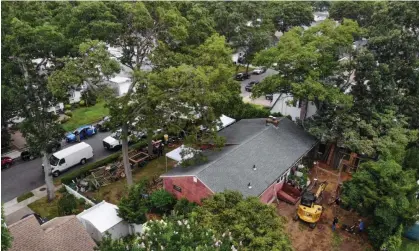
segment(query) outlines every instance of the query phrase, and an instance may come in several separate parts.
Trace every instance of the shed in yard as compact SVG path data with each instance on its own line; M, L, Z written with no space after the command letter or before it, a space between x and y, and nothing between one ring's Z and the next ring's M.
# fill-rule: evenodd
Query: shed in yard
M127 236L130 232L130 227L128 223L118 216L117 211L118 207L112 204L105 201L102 202L88 209L77 215L78 220L83 224L87 231L94 240L99 241L105 236L107 232L110 234L113 239L118 239L122 237Z

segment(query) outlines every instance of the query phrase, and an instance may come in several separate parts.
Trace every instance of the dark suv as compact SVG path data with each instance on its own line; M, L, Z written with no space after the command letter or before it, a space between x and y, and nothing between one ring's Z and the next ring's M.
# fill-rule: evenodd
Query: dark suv
M246 79L249 79L251 75L248 73L238 73L235 77L236 80L242 81Z
M245 86L245 90L249 92L251 92L253 87L259 83L260 82L254 81L253 81L249 83Z
M34 152L30 150L26 150L21 153L21 158L23 161L27 161L32 160L38 157L41 157L41 154L38 152ZM47 152L49 153L53 153L57 151L61 148L61 143L57 141L53 141L49 143L47 147Z

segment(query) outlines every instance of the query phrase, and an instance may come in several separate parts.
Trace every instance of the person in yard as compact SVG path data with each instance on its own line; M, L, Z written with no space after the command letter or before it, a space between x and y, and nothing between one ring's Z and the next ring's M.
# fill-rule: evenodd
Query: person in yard
M364 231L365 225L364 227L364 223L361 218L360 220L359 218L359 226L358 224L359 229L359 233L362 233Z
M339 218L335 217L332 224L332 231L335 231L336 229L336 225L337 225L339 220L337 219Z

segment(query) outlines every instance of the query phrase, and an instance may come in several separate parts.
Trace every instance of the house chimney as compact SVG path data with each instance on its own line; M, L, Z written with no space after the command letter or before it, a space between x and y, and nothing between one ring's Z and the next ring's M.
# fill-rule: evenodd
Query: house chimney
M248 188L251 189L252 187L250 181L248 184Z
M266 126L269 126L267 125L272 124L276 127L278 127L279 121L276 117L270 116L266 119Z
M257 170L256 166L254 164L253 166L253 170Z

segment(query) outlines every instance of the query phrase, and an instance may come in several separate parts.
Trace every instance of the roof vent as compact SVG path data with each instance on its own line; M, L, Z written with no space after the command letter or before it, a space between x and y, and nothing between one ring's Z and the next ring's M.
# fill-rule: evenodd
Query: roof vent
M251 189L252 187L250 181L248 184L248 188Z
M265 123L266 121L266 126L269 126L267 125L272 124L276 127L278 127L279 121L276 117L270 116L266 119Z
M254 164L253 166L253 170L257 170L256 166Z

